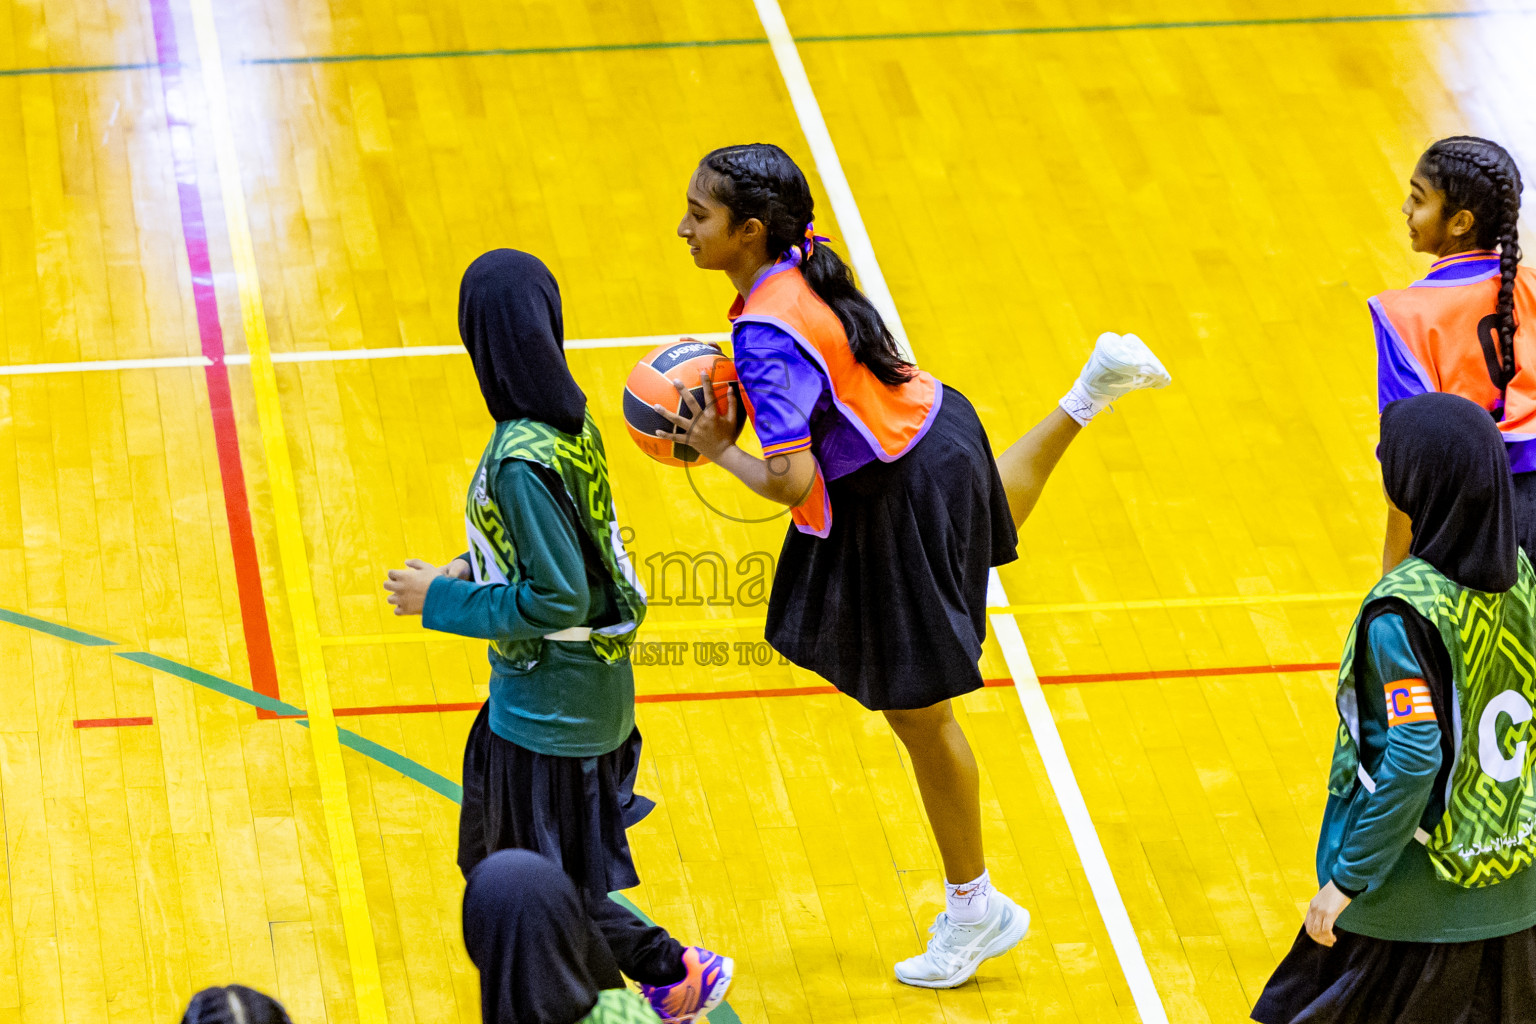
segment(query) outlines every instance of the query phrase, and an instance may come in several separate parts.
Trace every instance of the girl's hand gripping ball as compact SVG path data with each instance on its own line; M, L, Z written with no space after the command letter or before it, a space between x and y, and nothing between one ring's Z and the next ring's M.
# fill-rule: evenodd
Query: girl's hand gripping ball
M704 465L735 441L743 426L740 386L734 366L717 345L684 338L679 343L660 345L638 362L627 379L623 399L624 415L633 441L648 455L662 464L677 466ZM716 414L707 424L693 422L706 405ZM722 445L719 441L724 434L730 435ZM708 402L705 395L713 395L714 401Z
M742 427L736 389L727 389L722 399L702 404L700 394L707 395L716 393L711 369L700 369L698 388L689 388L682 380L674 380L673 385L680 398L680 407L685 413L675 412L658 403L653 406L654 410L675 426L675 431L657 430L657 437L692 447L699 453L701 462L717 461L726 450L733 447Z

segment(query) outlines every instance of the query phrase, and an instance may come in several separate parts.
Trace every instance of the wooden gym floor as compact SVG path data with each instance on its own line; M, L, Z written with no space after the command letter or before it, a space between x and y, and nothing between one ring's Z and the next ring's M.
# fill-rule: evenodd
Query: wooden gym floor
M604 428L633 555L656 593L645 636L685 662L639 667L644 788L661 806L631 834L644 884L627 896L680 935L737 957L739 980L718 1022L1136 1021L1137 1005L1003 657L988 646L988 688L961 702L982 771L993 878L1034 914L1029 939L964 988L939 994L897 986L889 964L918 950L943 896L937 861L902 753L881 720L759 653L762 572L785 528L717 475L656 467L625 441L617 394L646 337L723 331L730 286L695 269L673 231L690 168L709 147L774 140L812 169L811 149L756 11L748 0L514 2L10 0L0 21L0 565L0 796L6 855L0 898L0 1022L171 1021L198 987L238 981L278 994L298 1021L477 1021L477 979L462 950L455 848L459 752L487 678L482 645L433 637L389 615L379 582L408 556L441 561L462 550L462 493L489 426L465 355L353 352L456 345L456 282L475 254L505 244L540 254L562 282L569 339L643 339L572 348L570 360ZM1129 400L1083 435L1056 476L1001 578L1157 994L1172 1022L1239 1022L1296 932L1307 899L1333 719L1330 674L1355 598L1376 578L1382 513L1375 459L1374 353L1364 299L1422 274L1396 211L1416 154L1436 136L1470 131L1499 137L1532 167L1533 13L1483 13L1449 0L857 3L784 0L786 18L919 361L975 402L997 446L1020 434L1060 396L1100 330L1137 331L1164 356L1177 386ZM843 239L817 176L818 229Z

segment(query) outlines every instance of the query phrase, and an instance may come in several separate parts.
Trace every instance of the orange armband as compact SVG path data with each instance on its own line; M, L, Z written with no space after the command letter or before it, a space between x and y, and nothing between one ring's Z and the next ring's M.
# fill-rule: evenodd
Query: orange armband
M1423 679L1404 679L1386 683L1384 689L1389 727L1406 724L1437 721L1429 688Z

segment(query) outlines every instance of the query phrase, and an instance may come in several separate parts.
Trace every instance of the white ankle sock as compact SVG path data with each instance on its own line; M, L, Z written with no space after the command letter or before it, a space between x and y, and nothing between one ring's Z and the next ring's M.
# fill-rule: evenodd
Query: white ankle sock
M985 917L989 909L991 888L989 872L984 871L979 877L969 882L955 884L946 882L946 912L951 920L960 924L975 924Z
M1060 407L1075 421L1081 426L1085 426L1100 412L1110 404L1108 400L1087 390L1080 380L1075 382L1070 390L1059 402Z

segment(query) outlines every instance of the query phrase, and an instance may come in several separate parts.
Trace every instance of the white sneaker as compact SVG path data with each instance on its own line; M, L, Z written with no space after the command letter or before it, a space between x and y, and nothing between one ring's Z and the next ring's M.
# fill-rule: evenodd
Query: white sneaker
M1002 893L994 889L991 893L988 913L980 922L973 924L954 923L946 912L940 912L930 930L931 937L924 953L895 964L895 974L898 980L908 985L935 989L956 987L970 980L982 962L1005 953L1022 940L1028 930L1030 915Z
M1118 335L1110 332L1099 335L1092 354L1069 393L1061 400L1061 407L1080 424L1085 424L1099 412L1121 397L1135 390L1167 387L1171 382L1171 376L1146 344L1134 334Z

